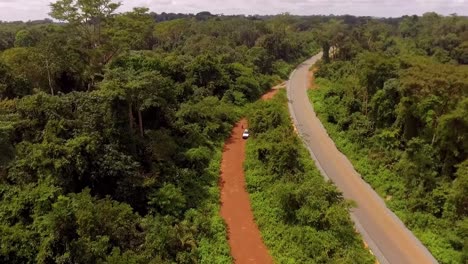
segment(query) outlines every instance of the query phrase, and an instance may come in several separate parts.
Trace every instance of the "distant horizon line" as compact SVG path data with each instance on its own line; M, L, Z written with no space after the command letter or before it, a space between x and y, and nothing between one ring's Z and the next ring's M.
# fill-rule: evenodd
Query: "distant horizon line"
M213 13L209 11L201 11L196 13L172 12L156 12L149 10L150 14L154 14L158 15L169 14L181 15L190 16L196 16L202 13L208 13L213 16L228 17L240 16L249 17L271 17L285 15L289 15L295 17L339 17L348 16L360 18L390 19L394 19L406 17L410 17L414 16L421 17L425 14L434 13L440 16L445 17L453 16L460 17L468 17L468 15L462 15L455 13L450 14L446 15L433 11L428 11L421 14L406 14L398 16L376 16L364 15L342 14L314 14L306 15L294 14L290 12L286 12L273 14L233 14L217 13ZM21 22L26 23L43 21L47 21L58 22L50 17L46 17L41 19L17 20L4 20L0 19L0 23L17 23ZM131 9L126 11L119 12L115 14L121 14L131 12Z

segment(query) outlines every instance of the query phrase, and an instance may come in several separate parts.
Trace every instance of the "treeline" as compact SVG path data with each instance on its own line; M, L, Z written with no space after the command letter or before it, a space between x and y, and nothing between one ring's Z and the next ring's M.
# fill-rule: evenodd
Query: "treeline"
M288 113L286 93L282 90L272 101L258 101L248 110L249 129L252 135L247 144L247 155L245 165L247 183L255 218L265 242L272 255L277 263L375 263L374 256L366 249L349 216L349 210L352 206L350 202L344 199L341 192L330 182L326 181L314 165L310 155L293 129Z
M310 33L297 29L297 20L282 16L266 21L253 21L241 18L211 19L204 20L180 19L156 24L146 8L137 8L131 12L115 14L118 4L108 1L61 1L51 4L51 17L64 22L60 24L0 24L0 32L14 32L14 40L1 38L0 67L0 263L231 263L224 224L219 215L219 198L218 183L221 145L239 116L240 107L256 99L276 81L287 76L290 69L316 48Z
M389 205L430 250L441 263L466 263L468 259L468 73L468 18L453 16L445 17L432 13L419 17L407 17L397 24L372 21L357 27L338 21L332 21L322 26L321 41L323 47L332 47L318 67L317 73L319 88L311 93L312 101L321 118L339 146L353 161L358 170L387 201Z

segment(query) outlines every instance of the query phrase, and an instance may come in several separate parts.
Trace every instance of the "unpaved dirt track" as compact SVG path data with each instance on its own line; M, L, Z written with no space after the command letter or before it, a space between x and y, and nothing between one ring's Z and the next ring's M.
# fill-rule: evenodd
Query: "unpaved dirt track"
M279 91L279 89L272 89L266 93L263 96L262 94L261 100L269 100L273 98Z
M221 168L221 214L227 224L228 230L228 238L231 250L231 254L237 264L251 263L264 264L274 263L261 238L261 235L255 223L246 187L243 164L245 159L245 149L246 141L242 138L243 128L247 128L247 123L244 118L233 128L231 136L226 142L224 147Z
M355 223L356 227L361 234L380 263L402 264L409 263L421 264L426 263L438 263L421 243L387 207L384 202L359 175L345 156L339 152L315 113L307 95L308 81L308 70L321 57L320 53L302 64L291 74L288 86L289 109L298 131L305 143L321 172L335 184L343 193L346 199L354 200L358 206L351 211L351 217Z

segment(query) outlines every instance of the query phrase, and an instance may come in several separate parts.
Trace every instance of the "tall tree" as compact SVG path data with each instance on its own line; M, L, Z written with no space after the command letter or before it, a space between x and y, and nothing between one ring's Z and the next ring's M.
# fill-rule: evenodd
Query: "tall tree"
M345 26L342 21L334 20L329 21L329 22L321 24L319 28L316 31L317 39L322 48L323 52L323 58L325 63L328 63L330 61L330 57L333 53L330 55L330 50L332 47L334 51L339 48L340 40L344 35Z
M122 4L108 0L60 0L51 4L52 11L49 13L54 19L67 22L71 33L75 33L78 39L75 44L85 58L87 64L86 75L89 80L88 85L88 90L94 87L96 82L96 78L100 76L105 65L115 56L119 53L120 49L115 43L111 43L111 39L109 35L109 26L117 8Z

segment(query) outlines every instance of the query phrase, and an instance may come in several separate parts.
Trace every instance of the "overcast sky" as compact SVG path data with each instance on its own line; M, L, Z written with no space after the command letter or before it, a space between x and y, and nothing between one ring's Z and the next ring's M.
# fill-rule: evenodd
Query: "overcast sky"
M153 11L157 13L166 12L196 13L202 11L209 11L216 14L275 14L287 12L294 14L305 15L322 14L326 15L331 14L344 14L385 17L418 14L422 14L429 11L434 11L441 14L448 15L454 13L461 15L468 15L468 0L347 0L349 1L341 0L122 0L123 6L121 10L129 10L136 6L143 6L148 7ZM0 0L0 20L6 21L19 20L30 20L48 18L49 6L50 0Z

